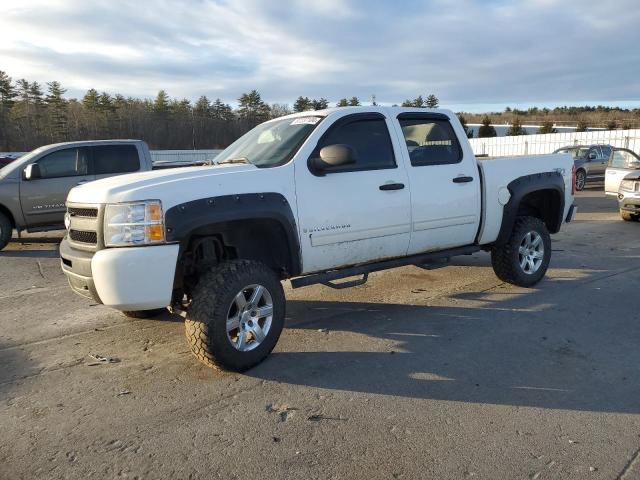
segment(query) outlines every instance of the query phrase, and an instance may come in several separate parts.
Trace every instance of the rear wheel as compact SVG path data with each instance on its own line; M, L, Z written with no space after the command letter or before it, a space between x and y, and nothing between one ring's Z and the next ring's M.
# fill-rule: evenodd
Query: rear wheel
M260 262L241 260L235 260L222 263L202 276L192 293L192 302L185 321L186 337L195 356L206 365L236 371L244 371L260 363L275 347L284 325L285 307L285 298L283 289L279 279L275 272Z
M577 191L581 191L585 188L586 184L587 175L585 170L581 169L580 169L576 171L576 189Z
M510 237L505 244L493 248L491 254L492 265L497 277L506 282L523 287L530 287L535 285L544 277L550 261L551 253L551 238L545 225L539 218L524 216L517 218Z
M12 231L13 230L11 222L8 217L4 214L0 212L0 251L8 244L11 239Z
M620 210L620 214L621 218L625 221L639 221L640 219L640 215L629 212L628 211Z

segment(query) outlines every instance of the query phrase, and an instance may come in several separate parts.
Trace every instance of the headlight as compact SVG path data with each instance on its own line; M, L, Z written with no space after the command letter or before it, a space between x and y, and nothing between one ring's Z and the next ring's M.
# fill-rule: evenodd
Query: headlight
M164 222L161 202L156 200L106 205L104 220L104 241L106 246L131 246L151 244L164 242L165 238L164 227Z
M620 187L621 190L630 191L634 191L635 187L635 182L632 180L622 180Z

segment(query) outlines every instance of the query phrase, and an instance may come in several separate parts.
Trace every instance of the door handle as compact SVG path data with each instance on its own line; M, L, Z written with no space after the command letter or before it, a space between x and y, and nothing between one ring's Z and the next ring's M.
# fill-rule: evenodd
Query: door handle
M81 181L76 184L76 186L79 186L85 184L89 182L88 180L84 180L86 181Z
M405 185L402 183L388 183L379 186L379 189L383 191L399 190L404 189Z
M473 177L467 176L459 176L454 178L451 180L455 183L466 183L471 182L473 181Z

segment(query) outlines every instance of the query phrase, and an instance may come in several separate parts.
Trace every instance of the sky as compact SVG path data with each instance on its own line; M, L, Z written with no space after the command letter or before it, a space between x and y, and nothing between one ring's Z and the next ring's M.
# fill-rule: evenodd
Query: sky
M332 102L354 95L368 101L374 93L379 104L401 103L404 99L435 93L443 106L466 111L500 110L507 105L512 107L599 104L640 107L640 3L636 0L450 0L163 0L153 1L87 0L0 0L0 68L15 79L25 78L43 83L58 79L68 91L67 97L81 97L88 88L140 97L154 97L159 89L165 89L171 97L196 99L202 94L234 104L241 93L256 88L267 102L292 104L297 96L326 97Z

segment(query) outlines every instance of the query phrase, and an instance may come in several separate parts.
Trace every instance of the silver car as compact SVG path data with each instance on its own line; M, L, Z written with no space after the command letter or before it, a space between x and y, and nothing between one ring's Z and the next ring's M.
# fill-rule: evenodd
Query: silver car
M601 180L605 173L610 156L613 149L610 145L574 145L557 149L554 153L568 153L572 155L576 170L576 190L580 191L584 189L588 181L595 180Z
M608 195L618 195L621 183L625 177L631 173L640 171L640 157L631 150L623 148L614 148L607 167L605 175L605 193Z

